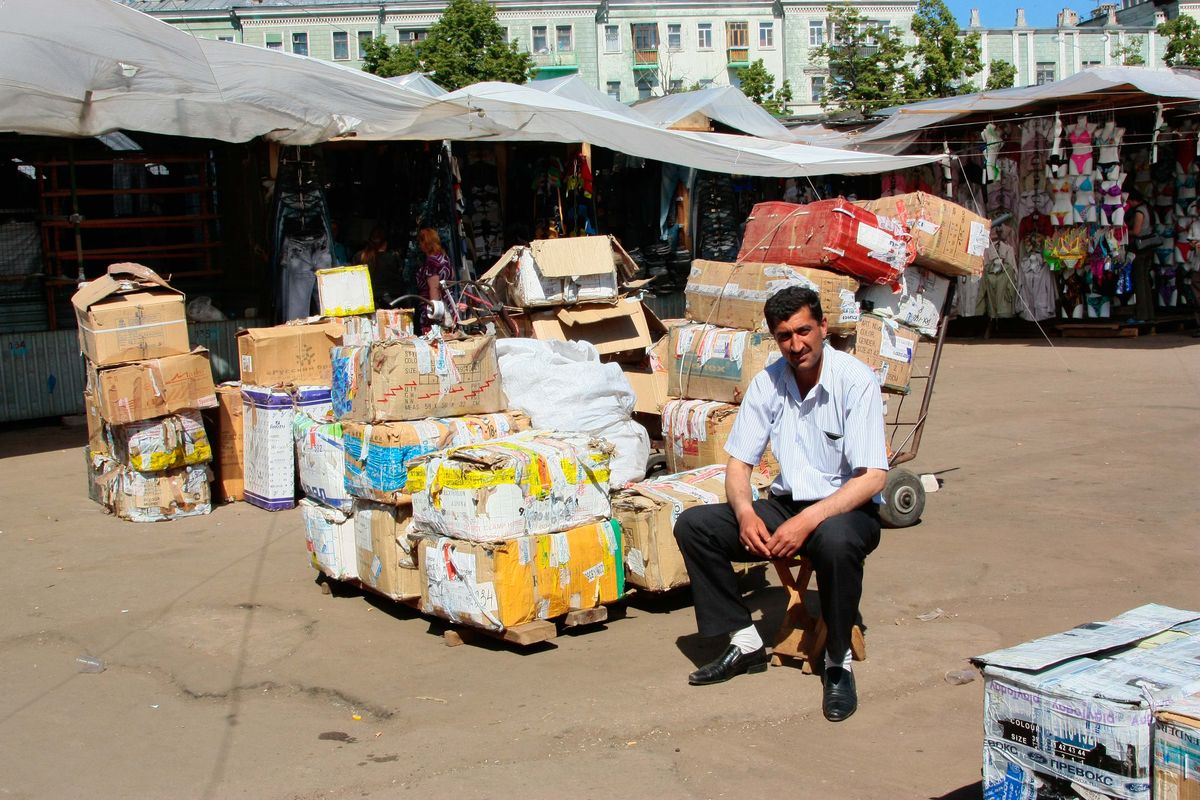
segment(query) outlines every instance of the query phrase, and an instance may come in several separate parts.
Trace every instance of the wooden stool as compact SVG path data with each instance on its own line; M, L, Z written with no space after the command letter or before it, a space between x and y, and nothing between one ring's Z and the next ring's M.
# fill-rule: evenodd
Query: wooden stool
M779 559L771 561L788 595L788 604L772 650L771 664L776 667L783 663L783 657L803 660L802 671L807 674L814 674L814 663L823 667L827 632L823 618L811 615L805 607L804 597L814 572L813 564L807 559L797 557L792 559ZM855 625L852 630L851 641L851 653L853 661L864 661L866 657L865 641L859 626Z

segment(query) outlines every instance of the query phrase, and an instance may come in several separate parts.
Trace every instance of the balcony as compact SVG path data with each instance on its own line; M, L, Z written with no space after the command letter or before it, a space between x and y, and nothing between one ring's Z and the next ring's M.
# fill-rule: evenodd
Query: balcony
M749 47L731 47L727 49L727 66L730 68L745 68L750 66L749 51Z
M633 71L648 70L654 70L658 68L659 64L659 55L658 48L648 49L635 49L633 52Z
M576 53L572 51L552 51L532 54L537 77L551 77L569 74L578 72L578 58Z

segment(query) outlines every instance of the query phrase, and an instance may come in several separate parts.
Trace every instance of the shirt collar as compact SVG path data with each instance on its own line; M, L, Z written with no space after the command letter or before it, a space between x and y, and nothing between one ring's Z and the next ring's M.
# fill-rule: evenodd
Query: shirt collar
M821 371L817 381L808 397L813 397L815 393L819 391L824 393L826 397L831 395L830 389L833 380L831 355L834 351L831 345L827 341L823 344L822 353L822 362ZM784 360L785 366L790 380L786 381L787 391L798 405L806 399L801 397L794 372Z

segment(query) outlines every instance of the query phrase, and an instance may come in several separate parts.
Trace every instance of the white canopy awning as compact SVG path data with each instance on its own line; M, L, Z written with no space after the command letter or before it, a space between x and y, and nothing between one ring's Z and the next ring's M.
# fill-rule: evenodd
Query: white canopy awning
M441 97L449 92L420 72L412 72L401 76L386 78L391 83L424 94L430 97Z
M783 141L793 141L788 129L770 114L748 98L734 86L720 86L669 95L638 103L634 109L644 117L660 127L671 127L694 114L701 114L734 130L758 137Z
M577 75L569 75L551 79L538 79L527 84L530 88L567 98L596 108L606 110L624 117L645 122L650 122L636 110L616 100L587 83Z

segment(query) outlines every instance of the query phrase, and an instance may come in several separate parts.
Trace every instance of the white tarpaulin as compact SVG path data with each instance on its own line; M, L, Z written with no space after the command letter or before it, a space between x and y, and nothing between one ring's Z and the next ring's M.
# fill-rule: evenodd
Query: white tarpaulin
M556 78L531 81L528 86L537 90L556 95L617 114L624 117L645 122L650 122L636 110L619 102L586 82L576 74Z
M387 78L388 82L426 95L430 97L441 97L448 93L446 90L421 73L413 72L400 76Z
M758 137L790 142L794 140L787 128L770 114L745 96L738 88L730 86L721 86L674 94L636 104L635 110L653 123L663 127L671 127L694 114L701 114L734 130Z
M305 57L238 44L200 39L140 12L108 0L76 0L56 5L41 0L3 0L0 4L0 131L68 137L92 136L121 129L237 142L263 136L288 144L310 144L350 133L369 136L381 125L393 130L432 102L429 97L359 71ZM454 113L455 109L442 105L442 113Z

